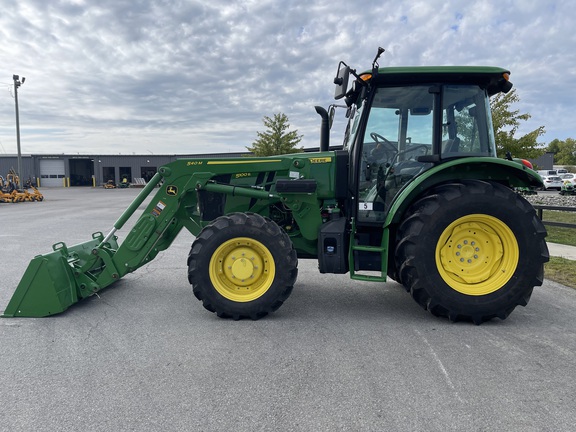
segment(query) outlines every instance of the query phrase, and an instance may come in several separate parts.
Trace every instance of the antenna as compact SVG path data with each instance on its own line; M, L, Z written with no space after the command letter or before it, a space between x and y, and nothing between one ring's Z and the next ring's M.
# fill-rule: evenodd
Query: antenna
M385 51L385 49L379 46L377 54L374 59L372 65L373 72L377 72L379 66L378 62L377 62L380 57Z

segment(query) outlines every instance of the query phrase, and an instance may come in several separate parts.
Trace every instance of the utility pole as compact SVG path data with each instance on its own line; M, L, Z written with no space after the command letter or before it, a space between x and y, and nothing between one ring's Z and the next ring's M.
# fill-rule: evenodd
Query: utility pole
M17 144L17 159L18 169L19 189L23 189L22 168L21 154L20 135L19 117L18 94L18 88L26 81L24 76L21 81L19 75L13 75L15 104L16 120Z

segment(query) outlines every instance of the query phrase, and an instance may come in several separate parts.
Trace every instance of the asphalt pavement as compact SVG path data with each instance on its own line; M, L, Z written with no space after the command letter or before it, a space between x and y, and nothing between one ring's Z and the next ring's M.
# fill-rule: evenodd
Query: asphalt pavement
M399 284L352 281L348 275L320 275L315 260L299 260L299 276L292 295L277 312L259 321L218 319L196 300L187 281L186 259L193 237L183 232L170 247L147 265L59 315L42 319L20 318L0 319L0 430L21 431L331 431L573 431L576 420L575 388L576 368L576 290L546 280L543 286L535 288L528 306L518 308L505 320L493 320L478 326L439 319L420 308ZM0 204L2 267L0 286L0 312L5 307L32 256L50 251L55 242L73 244L89 240L94 231L107 232L135 195L135 190L45 189L46 202L37 203ZM133 222L117 233L122 240ZM569 254L551 247L551 253Z

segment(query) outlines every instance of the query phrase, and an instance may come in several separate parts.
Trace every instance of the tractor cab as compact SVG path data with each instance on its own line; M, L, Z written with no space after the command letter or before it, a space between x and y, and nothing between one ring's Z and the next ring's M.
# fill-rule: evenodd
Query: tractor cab
M350 89L336 94L336 98L344 97L348 110L349 121L343 147L350 152L350 182L352 195L357 197L357 223L383 223L397 193L415 177L435 166L456 158L481 157L497 157L490 111L489 97L496 92L508 91L512 86L507 79L508 70L492 67L403 67L399 68L376 68L371 72L361 74ZM348 68L343 68L338 75L356 73Z

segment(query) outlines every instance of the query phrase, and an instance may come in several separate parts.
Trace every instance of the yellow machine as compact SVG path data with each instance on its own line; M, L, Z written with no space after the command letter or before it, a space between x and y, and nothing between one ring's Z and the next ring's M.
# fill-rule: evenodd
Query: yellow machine
M20 189L20 178L11 170L5 179L0 175L0 202L9 202L11 203L20 202L44 201L44 198L41 192L29 181L26 184L23 189ZM32 192L31 192L27 189L32 189Z
M6 192L5 189L7 185L7 184L3 177L0 174L0 202L12 202L12 198L11 194Z

